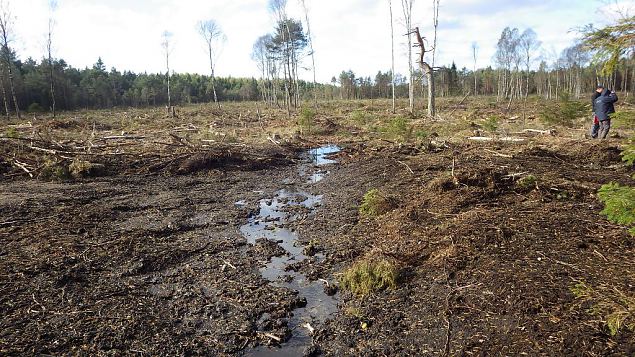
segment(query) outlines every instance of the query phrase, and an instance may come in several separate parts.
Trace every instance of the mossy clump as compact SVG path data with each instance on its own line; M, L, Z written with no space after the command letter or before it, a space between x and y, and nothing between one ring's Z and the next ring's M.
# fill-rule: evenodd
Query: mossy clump
M521 189L526 190L530 190L537 187L537 178L533 175L530 174L525 176L521 178L516 182L516 186Z
M395 264L385 259L365 259L356 262L344 272L340 279L340 287L351 292L356 295L364 296L369 294L387 289L394 289L397 285L397 280L399 275L399 271Z
M372 217L376 217L384 214L392 210L396 205L394 199L385 195L377 189L372 189L365 193L363 197L362 202L359 208L359 212L361 216Z

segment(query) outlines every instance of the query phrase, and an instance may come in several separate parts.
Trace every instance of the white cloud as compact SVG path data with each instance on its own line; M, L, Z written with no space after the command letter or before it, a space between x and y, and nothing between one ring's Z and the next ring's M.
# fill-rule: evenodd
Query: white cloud
M163 72L164 66L160 44L162 31L167 30L173 33L174 51L171 58L173 71L208 73L208 65L203 43L195 27L197 21L211 17L220 24L228 38L217 64L217 74L223 76L257 76L258 72L250 57L252 46L257 38L273 29L273 21L268 13L266 0L110 0L59 0L59 7L56 13L55 54L76 67L91 66L101 56L108 67L139 72ZM454 60L459 67L472 67L471 43L476 41L479 45L478 66L490 64L497 40L504 27L534 28L545 48L553 48L558 52L572 43L576 36L570 29L602 19L596 10L603 4L595 0L441 0L437 64L449 64ZM390 68L390 27L387 0L305 0L310 8L310 18L314 41L318 79L326 82L344 70L351 69L360 76L374 76L378 70L386 71ZM11 5L16 16L16 39L14 44L21 59L43 57L48 14L47 0L13 0ZM402 14L399 0L393 0L398 72L407 73L404 27L399 20ZM412 20L428 38L432 38L431 1L416 0ZM298 0L289 0L289 12L292 17L304 19ZM308 72L301 75L307 79L312 78ZM632 5L633 0L624 2Z

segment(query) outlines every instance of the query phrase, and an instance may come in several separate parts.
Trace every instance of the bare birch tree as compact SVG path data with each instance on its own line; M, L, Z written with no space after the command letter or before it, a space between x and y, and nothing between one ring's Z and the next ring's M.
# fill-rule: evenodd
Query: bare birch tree
M310 52L311 57L312 61L313 81L313 90L314 104L316 111L318 107L317 94L317 89L316 70L313 43L310 25L309 18L309 12L305 0L300 0L302 6L304 11L305 16L305 20L307 27L307 35Z
M4 62L8 75L10 89L16 114L18 118L21 118L19 106L15 90L12 59L12 51L10 47L10 44L13 38L13 30L14 18L11 12L9 1L0 0L0 45Z
M259 37L253 45L251 57L253 61L255 61L258 68L261 72L261 77L259 83L262 96L262 100L266 103L272 104L269 94L268 88L269 76L270 72L269 63L268 45L271 41L271 35L266 35Z
M224 41L224 35L219 25L212 19L203 21L199 21L198 26L198 30L207 45L211 74L211 81L214 101L220 110L220 104L218 100L215 84L215 47L216 43Z
M473 64L474 88L474 95L476 96L478 95L478 91L477 70L477 56L478 46L477 42L473 42L472 44Z
M55 24L54 15L58 5L57 0L49 0L49 6L50 14L48 22L48 31L47 35L46 48L48 57L49 75L50 86L51 108L52 113L54 118L56 116L56 104L55 93L54 70L54 66L52 53L53 41L53 29Z
M166 63L166 68L167 90L167 109L168 115L174 116L174 112L172 106L171 99L170 76L171 78L170 69L170 64L169 59L171 51L170 42L171 38L173 34L166 30L162 34L163 41L162 41L161 45L163 49L164 54Z
M414 70L412 58L412 36L413 32L412 25L412 11L414 0L401 0L402 8L404 19L404 24L406 28L407 32L408 55L409 81L409 109L411 114L414 114L414 84Z
M392 0L389 0L390 19L391 35L391 58L392 62L391 73L392 100L392 114L396 113L396 105L395 86L396 88L395 81L395 65L394 42L394 26L392 6Z
M290 116L291 108L291 95L290 80L292 83L290 64L289 66L291 49L289 44L290 32L288 29L288 19L286 11L287 0L269 0L269 10L274 17L277 25L282 27L279 32L282 37L282 41L283 43L285 56L282 60L284 71L285 81L284 79L285 95L285 100L287 111L287 115Z
M440 0L432 0L433 6L433 22L434 34L432 48L432 66L434 69L436 61L437 38L438 27L439 19L439 8Z
M529 92L530 70L531 65L534 59L534 54L540 47L541 43L538 41L536 33L531 28L527 28L521 35L519 39L519 44L520 50L522 54L525 66L526 73L525 92L523 104L523 122L526 118L526 108Z

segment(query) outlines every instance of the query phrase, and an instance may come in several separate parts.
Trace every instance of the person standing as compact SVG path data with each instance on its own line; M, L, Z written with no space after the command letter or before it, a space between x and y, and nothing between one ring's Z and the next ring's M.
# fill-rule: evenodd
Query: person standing
M602 89L600 96L595 99L594 106L595 112L600 124L598 135L598 139L605 139L608 137L608 133L610 129L611 114L615 113L614 103L618 101L617 95L609 90L598 85L598 90Z
M597 138L599 133L600 125L598 118L596 114L595 105L595 100L600 96L602 91L604 88L600 86L598 86L596 90L593 94L591 100L592 108L593 124L590 132L591 138L595 139Z

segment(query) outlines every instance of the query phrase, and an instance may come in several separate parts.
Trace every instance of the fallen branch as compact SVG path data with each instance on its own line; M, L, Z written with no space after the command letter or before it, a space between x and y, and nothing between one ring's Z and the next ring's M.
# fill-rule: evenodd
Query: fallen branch
M496 138L488 137L475 136L471 137L467 137L468 140L486 142L496 141L515 142L524 142L525 140L524 138L506 137Z
M502 154L492 150L486 149L483 150L487 152L488 152L496 156L507 158L513 158L513 156L512 155Z
M458 108L460 106L464 103L467 98L471 93L471 91L468 91L468 92L463 98L454 108L449 114L446 115L451 116Z
M29 171L26 167L26 164L24 163L18 162L20 161L15 160L15 165L23 170L32 178L34 177L30 170Z
M526 133L534 133L544 135L552 135L554 134L554 130L551 129L547 130L528 129L526 129L521 132Z
M115 136L109 136L100 138L97 140L114 140L118 139L131 140L138 140L145 139L145 136L130 136L122 135L119 135Z
M315 330L315 328L313 328L309 323L305 323L301 325L306 328L311 334L313 334Z
M79 152L47 149L33 146L29 146L30 149L37 151L45 152L54 155L74 155L97 156L109 156L130 155L134 154L127 154L122 152L120 153L116 152L112 153L99 153Z
M281 338L270 333L266 333L258 332L258 334L266 337L273 340L277 341L278 343L282 342L282 338Z
M394 160L398 163L405 166L408 170L410 173L414 175L415 174L413 170L405 163L398 160Z

